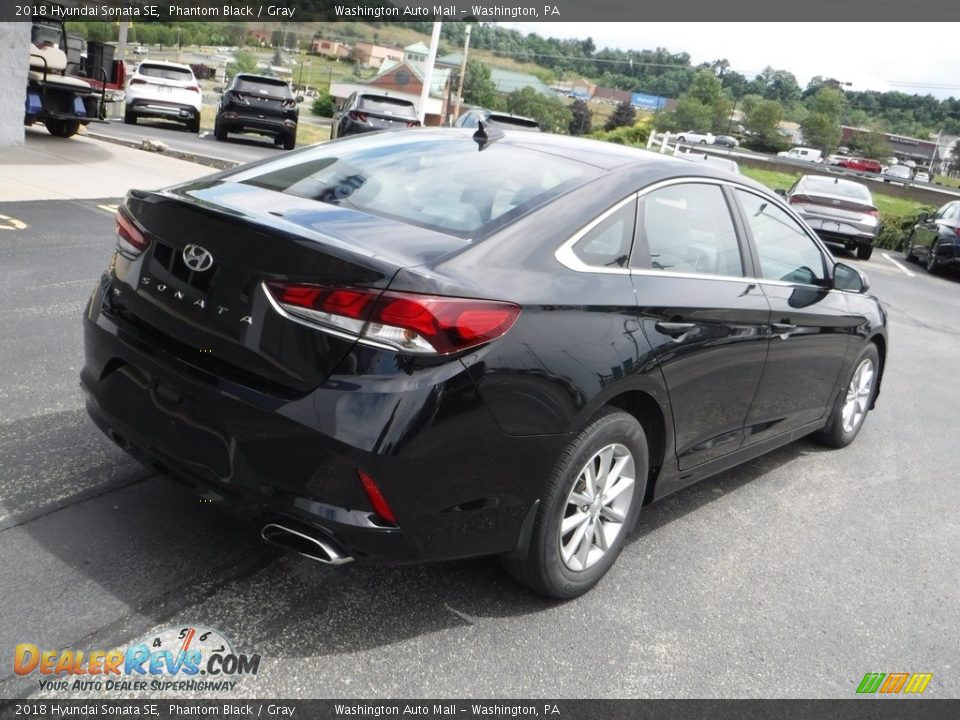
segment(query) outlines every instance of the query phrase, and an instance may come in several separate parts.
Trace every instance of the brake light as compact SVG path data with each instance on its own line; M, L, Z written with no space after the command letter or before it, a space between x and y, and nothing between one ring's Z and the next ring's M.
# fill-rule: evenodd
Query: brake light
M352 119L361 122L367 122L367 117L365 113L358 111L349 111L348 116Z
M391 523L397 524L396 518L393 512L373 478L368 474L358 468L357 473L365 492L373 507L376 514Z
M150 242L136 226L133 221L121 207L116 214L117 250L123 255L130 258L136 258L149 247Z
M865 214L879 219L880 217L880 212L879 210L874 208L875 209L867 210Z
M130 85L141 84L148 84L148 81L140 78L132 78L129 82Z
M407 123L407 127L419 127L421 124L419 120L414 120L412 121L408 121Z
M348 334L365 343L409 353L441 355L462 351L488 342L506 333L519 316L520 307L509 302L419 294L363 288L336 288L312 285L299 285L268 283L266 287L270 295L286 313L318 325Z
M196 93L201 93L201 89L199 85L197 84L186 85L185 89L191 91L198 92Z
M954 227L953 230L955 235L960 236L960 227Z

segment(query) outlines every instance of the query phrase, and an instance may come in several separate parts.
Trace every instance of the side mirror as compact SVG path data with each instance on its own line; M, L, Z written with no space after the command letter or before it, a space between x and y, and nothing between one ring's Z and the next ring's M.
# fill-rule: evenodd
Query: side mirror
M782 197L786 197L786 189L782 188L778 188L774 190L776 194Z
M927 222L930 218L929 214L925 212L921 213L917 216L917 222L920 223Z
M838 263L834 266L833 281L832 285L834 289L843 290L858 293L865 293L869 288L869 281L865 273L856 268L854 268L843 263Z
M213 91L217 94L221 94L224 92L224 88L222 86L218 86L213 89Z

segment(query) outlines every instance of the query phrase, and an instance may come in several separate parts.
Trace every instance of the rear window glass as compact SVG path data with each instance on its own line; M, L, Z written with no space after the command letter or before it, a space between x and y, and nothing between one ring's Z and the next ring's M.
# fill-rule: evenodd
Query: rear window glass
M179 68L141 63L137 71L140 75L171 80L188 81L193 79L193 74L191 70L187 68Z
M360 97L359 108L371 112L398 115L412 118L416 117L414 106L408 101L377 96L367 96L365 95Z
M838 195L868 203L872 202L871 194L867 188L859 184L847 182L841 180L836 182L832 179L820 177L808 177L804 182L803 187L808 192Z
M277 98L290 98L292 94L288 86L282 81L271 81L266 79L244 78L237 78L233 87L234 90L239 92Z
M476 237L598 175L598 169L564 158L506 144L492 143L481 152L470 137L421 134L418 130L352 138L327 144L289 160L282 159L233 174L229 179L466 237Z

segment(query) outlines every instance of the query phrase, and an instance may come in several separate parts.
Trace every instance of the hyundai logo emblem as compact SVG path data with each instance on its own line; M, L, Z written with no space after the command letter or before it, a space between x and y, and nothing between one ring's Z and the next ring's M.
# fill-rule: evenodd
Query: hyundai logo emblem
M184 248L182 255L184 262L189 269L196 272L203 272L208 270L212 267L213 261L213 256L209 251L198 245L190 244Z

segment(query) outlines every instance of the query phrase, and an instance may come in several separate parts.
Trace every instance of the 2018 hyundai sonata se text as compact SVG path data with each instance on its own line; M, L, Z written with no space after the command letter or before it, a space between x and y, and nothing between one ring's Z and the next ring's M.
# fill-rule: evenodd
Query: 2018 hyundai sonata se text
M887 350L886 315L858 271L834 261L814 233L777 196L739 175L613 144L522 132L449 129L372 134L326 143L162 191L130 191L117 216L116 250L84 313L86 363L82 373L89 413L102 430L132 454L253 522L266 539L328 563L423 561L498 554L511 574L540 592L563 599L587 591L611 567L645 504L811 432L838 448L854 440L877 397Z

